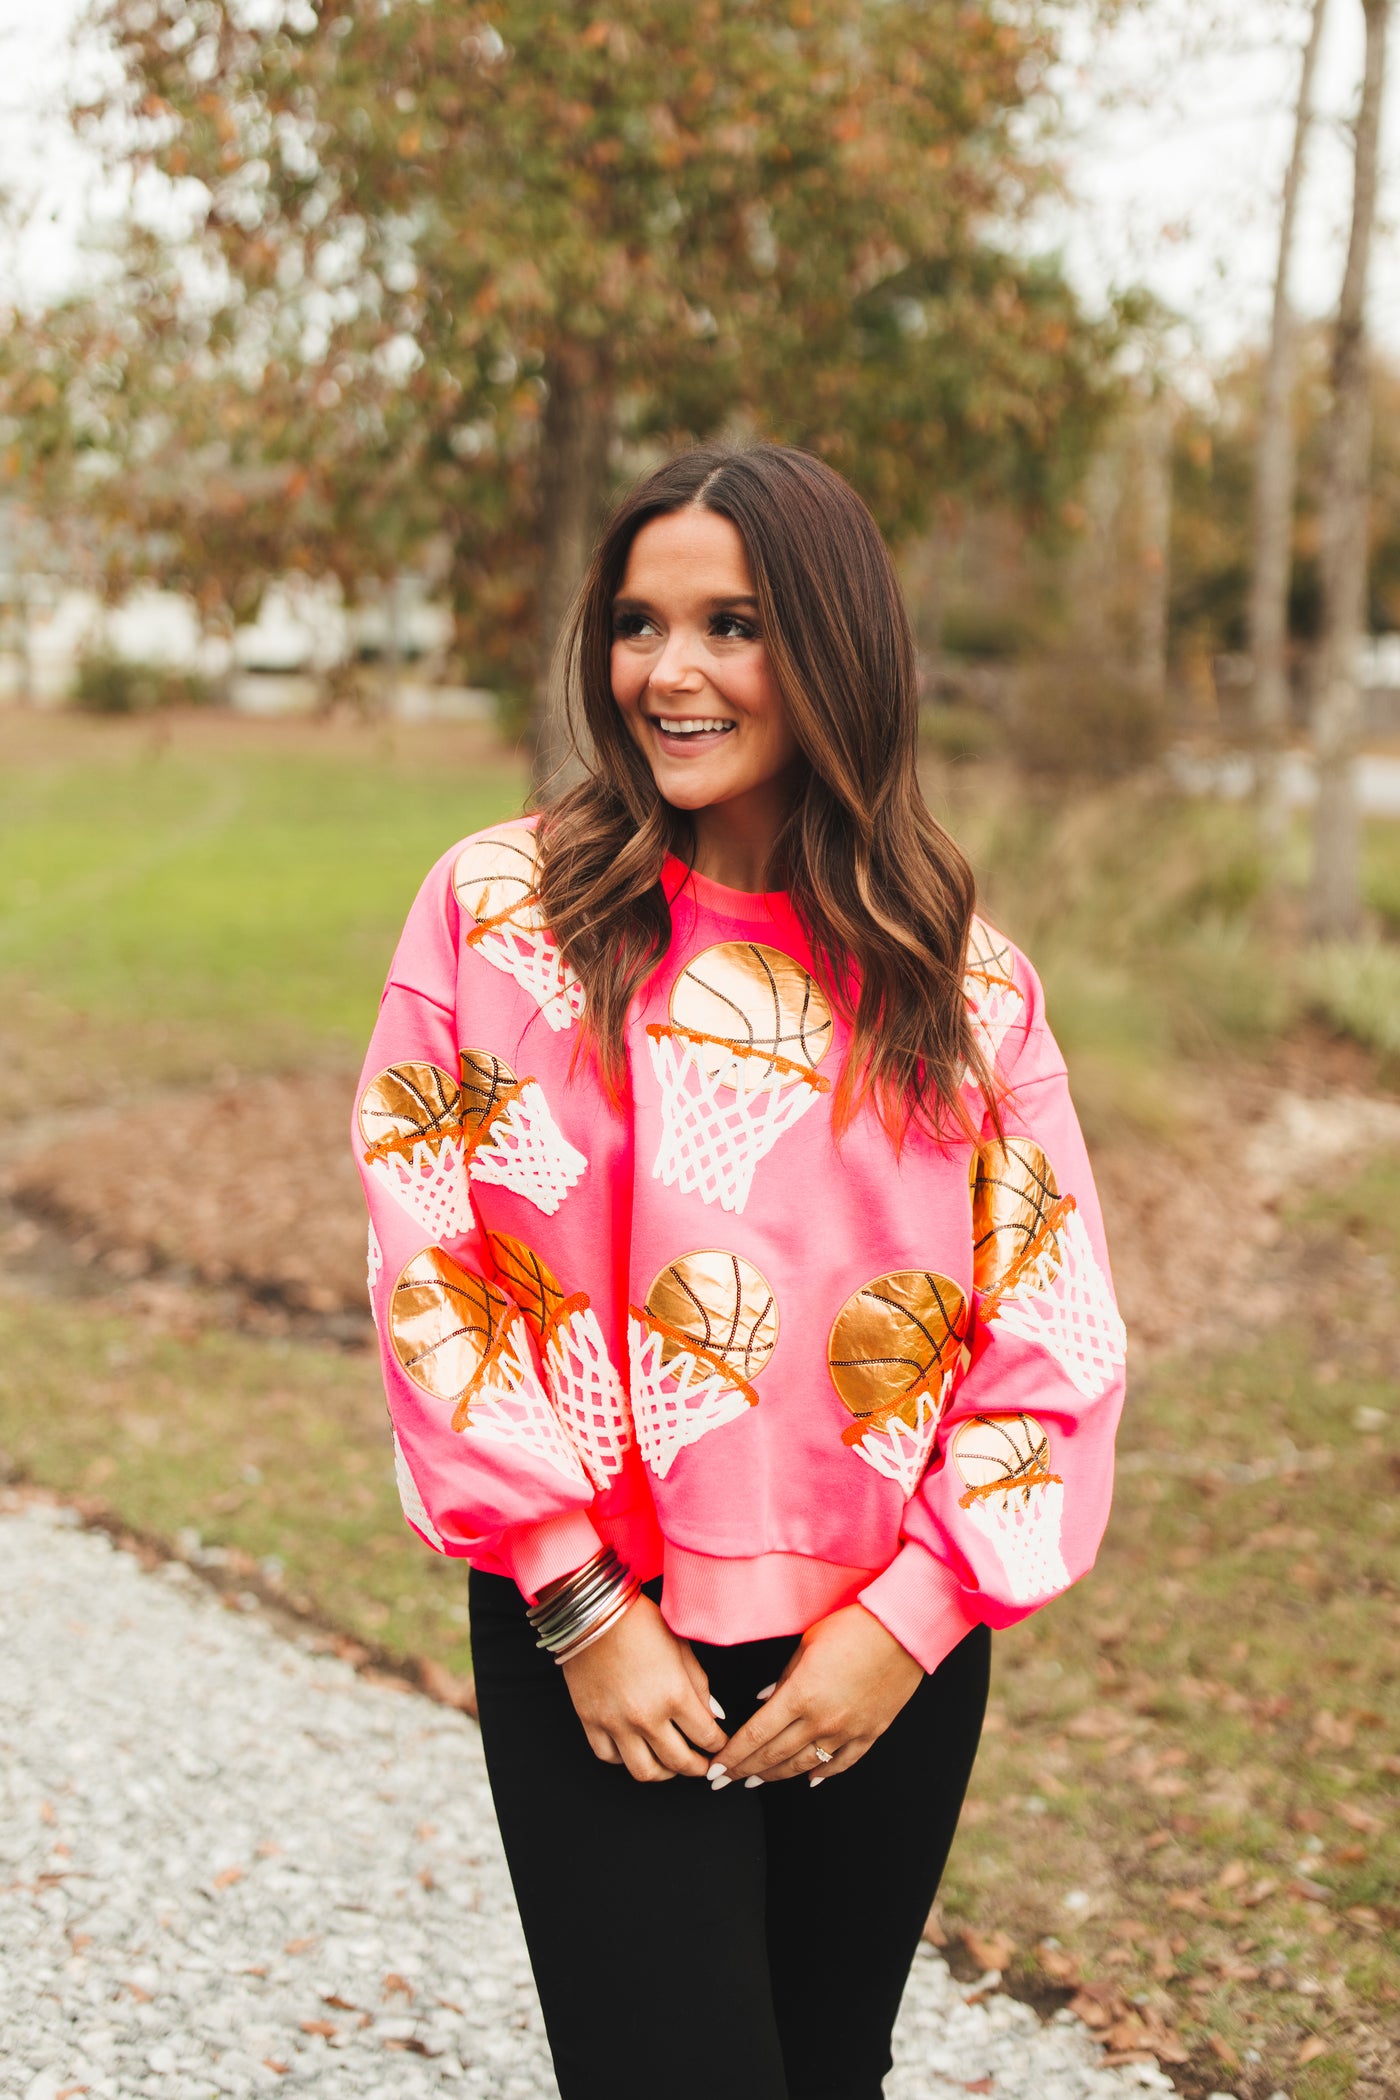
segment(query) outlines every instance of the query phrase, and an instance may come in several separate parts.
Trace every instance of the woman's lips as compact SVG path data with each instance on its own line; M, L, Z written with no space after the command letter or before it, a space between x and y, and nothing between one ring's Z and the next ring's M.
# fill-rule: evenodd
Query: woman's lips
M683 756L713 750L736 727L732 722L718 718L676 716L663 718L648 717L662 747L671 755Z

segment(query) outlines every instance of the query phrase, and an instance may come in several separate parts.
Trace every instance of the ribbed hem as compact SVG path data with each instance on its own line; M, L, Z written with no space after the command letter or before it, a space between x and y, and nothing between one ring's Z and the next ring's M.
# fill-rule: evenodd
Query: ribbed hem
M664 1547L663 1615L678 1636L724 1645L803 1632L823 1616L853 1602L874 1571L833 1564L792 1553L775 1552L746 1559L724 1559L691 1552L668 1541Z
M513 1578L529 1603L534 1603L539 1591L551 1582L583 1566L598 1552L601 1542L590 1516L583 1510L567 1512L532 1525L522 1525L505 1534L499 1542L500 1557L507 1563Z
M892 1563L860 1592L858 1600L930 1674L974 1627L983 1621L968 1610L965 1591L952 1570L916 1541L907 1540Z

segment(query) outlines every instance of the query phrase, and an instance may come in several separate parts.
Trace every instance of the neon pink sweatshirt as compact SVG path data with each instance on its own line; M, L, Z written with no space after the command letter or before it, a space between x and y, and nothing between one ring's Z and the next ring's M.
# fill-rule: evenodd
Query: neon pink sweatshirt
M479 834L444 855L425 880L396 951L357 1097L353 1138L370 1208L369 1271L405 1515L432 1548L515 1579L528 1598L611 1541L641 1577L664 1573L663 1613L677 1634L724 1644L795 1632L857 1599L930 1671L974 1625L1009 1626L1088 1570L1107 1520L1125 1352L1090 1168L1036 976L1012 945L978 920L965 989L975 1026L1005 1085L1003 1149L982 1109L982 1146L910 1133L898 1154L869 1106L835 1139L830 1104L849 1034L814 980L809 945L786 895L739 893L666 862L673 939L628 1016L629 1099L613 1108L577 1038L583 995L542 921L533 893L533 825L527 820Z

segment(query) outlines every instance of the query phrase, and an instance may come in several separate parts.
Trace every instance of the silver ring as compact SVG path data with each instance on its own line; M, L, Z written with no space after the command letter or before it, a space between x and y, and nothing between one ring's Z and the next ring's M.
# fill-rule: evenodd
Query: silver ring
M817 1758L823 1765L828 1764L833 1761L834 1754L818 1745L814 1744L812 1747Z

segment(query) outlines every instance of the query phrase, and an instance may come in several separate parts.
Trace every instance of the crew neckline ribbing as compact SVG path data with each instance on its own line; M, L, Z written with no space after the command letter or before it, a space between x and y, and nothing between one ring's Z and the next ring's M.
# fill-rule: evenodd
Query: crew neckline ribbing
M750 892L730 887L700 873L674 855L667 855L663 863L662 882L669 902L674 903L682 892L688 891L699 908L729 918L770 924L773 918L790 916L792 905L787 891Z

